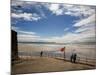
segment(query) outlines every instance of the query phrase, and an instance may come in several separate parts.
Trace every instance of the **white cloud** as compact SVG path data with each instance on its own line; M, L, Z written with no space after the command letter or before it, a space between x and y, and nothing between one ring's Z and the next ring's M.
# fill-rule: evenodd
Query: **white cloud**
M41 36L39 36L34 32L28 31L24 31L19 28L20 27L11 26L11 29L17 32L18 41L21 42L30 42L39 41L40 37Z
M46 38L47 37L43 38L39 36L34 32L24 31L19 30L17 31L18 33L18 41L21 42L37 42L42 41L47 42L51 42L64 43L72 43L85 42L93 42L91 41L95 42L95 29L91 27L92 28L87 28L87 30L86 30L81 33L68 33L64 35L60 36L57 36Z
M76 31L74 32L79 33L88 31L95 30L95 23L89 23L91 24L86 24L86 27L85 25L83 26L78 27ZM88 25L88 26L87 27L87 25Z
M19 34L22 34L33 35L37 33L29 31L24 31L20 29L20 28L15 26L11 26L11 29L15 31Z
M90 37L93 38L91 37L95 37L96 33L95 35L96 29L95 31L96 24L95 23L96 19L95 18L95 14L92 15L87 18L83 19L79 21L72 26L77 27L76 31L75 32L75 33L79 33L79 34L82 38L82 40L87 39Z
M95 13L95 9L91 9L93 8L91 6L87 6L77 5L72 5L70 6L64 5L64 10L68 10L64 12L66 13L65 14L73 16L89 16Z
M68 15L73 16L80 17L84 16L86 18L82 18L73 25L73 27L74 27L78 28L72 33L68 33L59 37L57 36L52 37L48 38L44 37L46 38L43 38L39 36L34 32L25 31L19 30L17 27L13 28L15 27L11 28L17 30L18 33L22 33L18 35L18 40L21 41L25 41L29 42L30 40L30 42L34 41L32 42L37 41L45 41L52 42L67 43L72 43L83 42L87 42L88 39L90 42L93 41L91 40L95 41L94 37L95 39L95 9L90 6L84 6L76 5L60 4L56 4L44 3L41 5L43 5L49 10L53 13L51 14L62 15ZM12 13L12 17L17 18L24 18L22 19L30 21L34 20L36 21L42 18L36 14L28 13ZM64 31L68 31L69 28L65 28ZM18 2L21 4L14 4L16 5L20 5L22 4L23 6L23 3ZM89 40L91 38L93 39Z
M83 19L79 21L75 24L73 25L76 27L81 27L79 26L87 25L91 23L95 23L96 19L95 18L95 14L92 15L87 18Z
M64 31L68 31L69 29L70 28L65 28Z
M93 15L87 18L83 19L81 19L81 20L76 22L73 26L78 28L72 33L69 33L69 32L64 35L58 37L58 36L51 37L47 38L45 38L47 37L43 38L39 36L34 32L24 31L18 30L17 32L22 34L18 35L18 39L19 41L30 42L36 42L41 41L50 42L65 43L71 43L86 42L95 42L95 14L93 14ZM64 31L66 31L70 28L65 28ZM14 27L16 28L14 29L20 29L18 28Z
M49 4L49 6L47 7L51 12L52 10L52 13L57 15L61 15L63 11L60 9L59 8L59 4Z
M21 18L28 21L36 21L42 18L40 17L36 14L34 13L35 14L29 13L13 13L10 15L14 18L20 18L21 20Z
M95 9L90 6L74 5L64 4L57 4L51 3L53 4L48 3L44 5L45 7L51 11L52 11L53 14L60 15L67 15L74 16L78 16L82 17L82 16L86 17L91 15L95 13Z
M37 2L31 1L22 1L12 0L11 3L12 1L11 6L21 6L25 7L31 5L37 4Z
M23 34L33 35L37 33L34 32L26 31L19 30L18 33Z
M22 1L18 2L20 1L12 1L11 5L12 3L12 6L21 6L25 8L25 7L32 6L32 5L38 9L40 10L42 5L43 6L44 6L54 14L59 15L64 15L77 16L85 16L86 17L91 15L95 13L95 7L91 6L79 5L68 4L54 3L40 3L34 2Z
M73 26L73 27L77 27L78 28L74 31L72 32L74 33L70 32L69 34L69 32L64 35L63 35L59 37L58 36L54 37L47 38L43 39L42 40L50 42L54 42L65 43L74 43L85 42L83 43L90 42L95 42L95 34L96 36L95 31L95 14L94 14L90 16L84 19L84 18L79 21L76 22ZM66 31L70 28L65 28L64 31Z
M20 1L20 2L15 0L11 0L11 6L16 6L25 4L24 3L24 1Z
M16 31L20 28L14 26L11 26L11 29Z
M49 3L43 3L42 5L44 6L54 14L59 15L61 15L63 11L59 9L59 4L51 3L53 4Z
M72 33L68 33L65 35L58 37L56 36L56 37L44 38L44 39L42 39L43 41L48 41L48 42L57 42L57 43L69 43L76 40L77 39L75 38L77 35ZM74 39L73 39L74 38Z
M18 41L21 42L32 42L39 41L40 36L35 35L31 35L27 34L29 35L25 34L20 34L16 37L18 37Z
M95 15L95 14L92 15L87 18L81 20L77 22L72 26L77 27L76 31L75 29L75 34L76 32L79 36L77 37L79 37L79 41L81 42L85 42L84 41L86 42L88 39L90 43L91 42L93 41L91 40L96 41L95 40L96 33L95 35L96 30L95 29L96 25L95 20L96 22ZM91 39L91 38L92 38L93 39Z
M28 34L20 34L19 33L18 38L24 38L22 39L29 38L27 39L34 38L39 38L41 36L32 35L28 35L30 34L26 35ZM31 39L31 41L32 41L32 40Z
M20 13L24 12L25 14L25 11L23 11L24 8L28 10L34 9L34 7L36 11L38 11L38 13L36 12L33 12L36 14L33 14L30 12L32 15L35 16L37 16L35 17L34 18L33 16L33 20L37 20L37 19L36 17L38 17L39 19L39 17L42 18L46 18L44 11L41 9L42 5L42 3L33 2L32 0L32 2L28 1L12 1L11 5L12 3L11 7L12 5L11 11L14 13ZM14 7L18 8L16 9L12 7Z
M34 32L27 32L29 31L25 32L24 30L24 34L22 31L22 33L17 35L19 43L20 42L32 42L39 41L40 37L40 35L39 37L36 33L35 35Z
M87 41L87 39L92 38L94 39L95 37L95 34L90 34L92 33L87 34L81 33L82 34L78 33L80 34L70 33L68 33L64 35L59 37L53 37L41 39L41 40L49 42L53 42L62 43L73 43L86 42L93 42L90 40L91 41ZM96 40L94 40L94 41L95 41Z
M49 8L50 10L55 11L59 9L59 4L51 4Z

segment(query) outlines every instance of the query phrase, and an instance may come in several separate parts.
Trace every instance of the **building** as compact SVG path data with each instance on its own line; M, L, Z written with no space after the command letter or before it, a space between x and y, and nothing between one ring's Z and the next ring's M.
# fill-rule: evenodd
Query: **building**
M11 60L13 61L17 59L18 59L18 51L17 38L17 32L16 32L12 30L11 31Z

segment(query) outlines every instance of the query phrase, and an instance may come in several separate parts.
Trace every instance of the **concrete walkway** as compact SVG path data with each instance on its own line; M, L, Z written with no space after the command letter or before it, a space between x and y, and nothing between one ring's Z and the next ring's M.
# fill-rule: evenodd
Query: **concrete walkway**
M95 66L91 66L83 64L75 63L76 64L66 61L53 58L43 57L35 57L33 58L26 60L28 59L23 59L19 62L21 63L14 64L12 67L12 75L17 74L23 74L32 73L47 72L52 72L63 71L78 70L94 69L95 69Z

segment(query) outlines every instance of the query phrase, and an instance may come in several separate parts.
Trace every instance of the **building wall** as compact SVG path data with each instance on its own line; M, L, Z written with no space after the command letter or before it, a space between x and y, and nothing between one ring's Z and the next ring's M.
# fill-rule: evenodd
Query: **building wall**
M17 32L16 32L12 30L11 31L11 59L12 61L18 59L18 51L17 38Z

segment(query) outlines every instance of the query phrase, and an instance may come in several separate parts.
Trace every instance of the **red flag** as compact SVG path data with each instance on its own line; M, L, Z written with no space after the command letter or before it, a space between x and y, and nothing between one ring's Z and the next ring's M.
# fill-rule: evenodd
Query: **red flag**
M65 47L63 47L63 49L62 47L60 51L62 51L62 53L65 49Z

